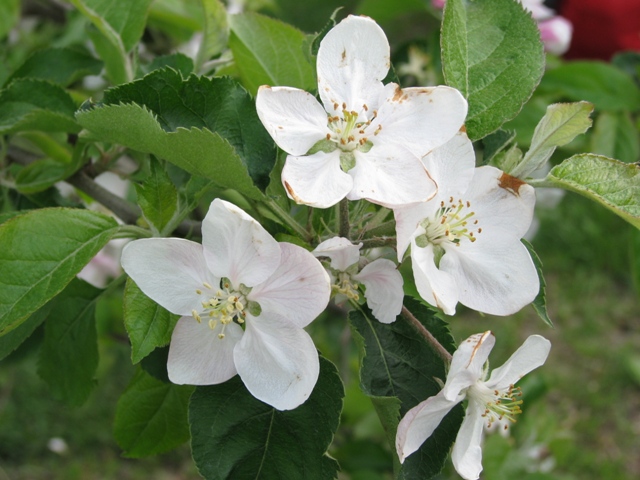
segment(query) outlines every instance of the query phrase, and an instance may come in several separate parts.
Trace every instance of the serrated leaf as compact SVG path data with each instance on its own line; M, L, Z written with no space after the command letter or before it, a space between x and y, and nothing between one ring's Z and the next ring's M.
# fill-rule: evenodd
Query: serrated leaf
M178 205L178 197L177 190L160 164L155 158L152 158L150 164L150 174L140 183L136 183L135 187L138 199L138 203L146 220L153 226L158 233L164 232L164 228L173 218L176 213Z
M0 225L0 336L16 327L35 311L60 292L68 284L111 238L118 231L118 226L114 219L102 214L87 210L63 208L48 208L29 212L11 219Z
M305 90L311 91L317 88L313 67L305 57L302 46L305 41L305 37L303 33L295 28L280 21L254 13L246 13L230 16L229 20L231 29L229 44L243 83L250 92L255 96L259 86L263 85L296 87Z
M621 111L637 111L640 107L640 90L636 85L632 78L617 68L603 62L587 61L565 63L557 68L547 71L540 85L540 91L564 97L572 101L585 100L594 104L596 110Z
M49 81L65 87L79 79L87 75L96 75L100 73L103 65L101 61L82 51L68 48L47 48L34 53L10 76L10 81L19 78L36 78Z
M350 313L349 318L363 353L360 374L361 387L367 395L377 397L396 397L401 401L400 412L401 416L425 399L438 393L440 388L435 379L446 380L444 361L431 348L408 322L400 315L394 323L384 324L377 321L366 306ZM412 479L430 478L440 471L447 457L451 446L455 440L463 415L462 406L457 406L446 417L434 433L415 454L407 458L402 466L399 478ZM455 350L451 336L444 322L437 318L433 312L419 302L406 297L405 304L409 310L444 347L451 352ZM385 425L387 431L393 427Z
M640 138L637 127L634 125L628 112L600 112L596 120L594 129L591 136L591 152L617 159L627 163L635 162L640 159Z
M54 301L45 325L45 335L38 362L38 374L46 381L55 397L71 405L77 406L84 403L95 384L94 376L98 363L98 350L95 317L96 302L102 291L79 279L74 279Z
M162 69L169 67L179 72L183 78L188 78L194 71L194 64L191 58L181 53L174 53L174 54L159 56L154 58L151 63L143 68L146 74L153 71Z
M553 323L549 316L546 303L546 282L543 275L542 262L530 243L522 238L522 242L526 247L532 259L537 271L539 280L540 288L538 294L532 303L534 309L538 315L548 326L553 327Z
M572 156L553 168L547 176L546 181L552 184L578 193L599 203L615 213L636 227L640 228L640 164L628 164L599 155L589 154L580 154Z
M449 0L446 4L443 17L441 40L443 70L447 85L459 89L470 104L466 123L467 133L472 140L477 140L496 130L508 120L514 118L531 95L541 78L544 67L544 53L537 25L529 13L525 11L520 3L512 0Z
M234 188L254 198L260 198L261 194L252 184L251 179L261 188L265 188L275 160L275 147L257 115L253 101L244 89L229 78L209 78L192 76L185 80L174 70L154 71L143 79L106 91L102 106L89 110L80 111L77 115L78 122L99 139L121 144L168 160L193 174L204 176L213 180L223 187Z
M0 337L0 360L4 359L21 345L45 320L49 314L52 302L49 302L42 307L17 327L6 334Z
M125 289L124 298L124 322L132 347L131 359L134 364L139 362L157 347L167 345L170 341L171 335L179 316L172 314L147 297L132 280L128 279Z
M572 141L576 136L585 132L592 126L590 115L593 111L593 105L587 102L576 102L578 103L548 105L545 115L537 125L531 142L531 146L520 163L510 171L505 172L519 178L526 178L533 172L545 165L557 147L562 146Z
M203 64L209 59L222 53L227 46L229 35L229 28L225 6L218 0L202 0L202 7L204 11L204 25L202 41L197 55L196 62L198 72Z
M152 455L169 451L188 440L189 436L189 427L187 419L188 403L194 387L161 382L139 369L117 403L114 425L114 436L119 446L124 450L125 456L134 458Z
M339 421L344 391L336 367L330 362L320 356L320 373L318 381L311 395L306 402L294 410L280 411L254 398L248 391L237 375L223 384L196 388L190 402L189 412L192 440L192 454L201 475L207 480L252 478L256 479L303 479L326 480L337 478L338 463L326 454Z
M17 79L0 92L0 134L7 134L27 130L38 130L52 132L64 132L75 133L80 130L73 117L75 110L75 105L69 94L59 86L44 80L34 79Z

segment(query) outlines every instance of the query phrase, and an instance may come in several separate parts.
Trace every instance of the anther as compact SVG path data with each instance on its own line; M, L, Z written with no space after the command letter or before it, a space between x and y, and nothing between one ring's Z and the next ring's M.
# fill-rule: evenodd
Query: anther
M202 294L202 290L198 289L195 290L197 295L201 295Z
M204 281L203 286L206 288L210 290L213 290L213 288L209 283L205 282Z
M201 318L197 311L194 308L192 311L192 315L196 320L199 323L201 323Z

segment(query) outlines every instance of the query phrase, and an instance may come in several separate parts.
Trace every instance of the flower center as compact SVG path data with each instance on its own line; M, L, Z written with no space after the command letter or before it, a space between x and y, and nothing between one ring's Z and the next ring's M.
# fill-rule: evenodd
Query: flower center
M490 428L494 422L505 420L515 423L517 414L522 413L521 406L523 402L520 398L522 394L520 387L515 387L511 384L508 389L503 391L495 390L491 390L481 381L470 387L468 391L468 396L473 400L484 406L485 409L481 416L487 421L487 427ZM505 422L504 428L508 429L508 424Z
M247 296L252 289L241 284L236 290L227 278L221 279L219 288L215 288L207 282L203 283L203 289L196 289L196 294L204 298L201 302L202 309L198 310L192 310L192 315L200 324L204 318L208 320L208 325L213 331L217 326L219 322L222 326L221 332L217 334L219 339L225 339L225 329L227 325L234 321L238 324L242 325L245 321L247 309L252 313L259 314L259 306L257 303L248 301Z
M425 248L429 244L437 246L448 243L459 246L461 241L465 238L472 242L476 242L476 235L481 233L482 229L478 227L478 219L473 219L476 213L470 210L471 204L469 201L465 202L461 199L456 202L451 196L448 204L442 201L438 210L433 216L422 220L419 225L425 232L415 238L416 246Z
M353 282L349 273L345 272L338 272L336 282L332 286L332 295L334 296L340 294L345 295L348 299L357 301L359 298L358 287L358 283Z

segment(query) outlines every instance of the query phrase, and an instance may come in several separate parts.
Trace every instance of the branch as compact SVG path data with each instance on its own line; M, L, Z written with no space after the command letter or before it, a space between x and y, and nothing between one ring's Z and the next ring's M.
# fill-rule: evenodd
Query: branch
M452 356L442 345L422 324L403 304L402 311L402 315L418 332L427 342L438 355L442 358L446 365L451 363Z
M346 197L339 202L339 236L344 238L349 239L350 235L349 209L348 201Z

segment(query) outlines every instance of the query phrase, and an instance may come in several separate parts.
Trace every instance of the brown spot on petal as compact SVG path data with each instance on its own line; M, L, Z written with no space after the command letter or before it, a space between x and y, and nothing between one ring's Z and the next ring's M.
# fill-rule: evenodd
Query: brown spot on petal
M397 102L401 101L403 94L403 93L402 89L398 86L396 86L396 89L392 98L392 101Z
M295 202L299 204L303 204L304 203L296 194L293 189L287 181L283 181L283 183L289 195Z
M467 132L466 125L463 124L460 128L459 130L460 132L465 133Z
M499 187L500 187L510 192L516 196L519 196L519 190L521 186L525 184L525 182L517 178L507 174L503 173L499 180Z
M467 367L469 367L474 358L477 353L477 352L480 347L484 342L492 333L491 331L487 331L482 334L474 347L469 360ZM474 337L477 336L476 334Z
M343 63L346 59L346 49L343 49L342 55L341 55Z

